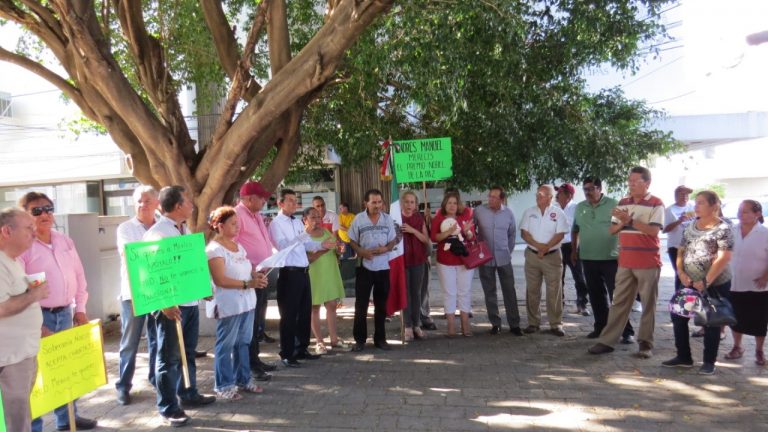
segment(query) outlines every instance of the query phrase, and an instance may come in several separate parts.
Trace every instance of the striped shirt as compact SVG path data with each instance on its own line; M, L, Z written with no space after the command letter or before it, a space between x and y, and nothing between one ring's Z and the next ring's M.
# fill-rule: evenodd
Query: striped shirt
M643 233L632 226L624 226L619 233L619 251L618 266L626 268L642 269L661 267L660 246L659 236L653 236ZM638 203L631 197L622 198L616 208L627 210L634 221L657 226L663 229L665 209L662 200L648 193ZM611 223L620 224L619 219L613 218Z

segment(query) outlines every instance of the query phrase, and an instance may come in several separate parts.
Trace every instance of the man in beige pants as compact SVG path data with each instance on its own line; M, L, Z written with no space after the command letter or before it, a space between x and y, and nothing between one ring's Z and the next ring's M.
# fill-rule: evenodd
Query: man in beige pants
M610 232L619 236L619 250L618 269L615 282L615 289L606 327L602 331L597 343L587 351L592 354L601 354L610 353L626 325L635 297L639 293L642 303L642 313L638 335L639 349L636 356L642 358L650 358L652 354L656 304L661 263L659 233L664 225L664 205L660 199L648 193L651 180L650 170L643 167L635 167L630 170L629 181L629 196L622 199L612 213L613 218Z
M560 245L565 233L570 229L565 215L558 205L553 205L554 187L547 184L539 187L536 194L536 205L525 210L522 216L520 227L523 240L528 244L525 253L526 303L528 318L528 326L522 331L529 334L539 331L541 318L540 312L541 290L542 279L546 284L546 306L551 333L561 337L565 335L562 325L562 285L561 281L562 267L562 257L560 249Z

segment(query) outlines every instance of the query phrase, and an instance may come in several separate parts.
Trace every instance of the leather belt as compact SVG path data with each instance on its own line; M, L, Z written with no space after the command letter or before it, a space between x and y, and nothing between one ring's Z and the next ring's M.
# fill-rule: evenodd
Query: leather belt
M287 266L281 267L281 271L307 273L308 271L308 267Z
M69 306L63 306L59 307L49 308L45 307L41 307L42 311L48 312L51 313L59 313L69 308Z
M555 250L551 250L545 253L544 256L546 256L554 253L560 250L558 249L553 249ZM538 251L530 247L526 247L528 248L526 249L535 254L538 254Z

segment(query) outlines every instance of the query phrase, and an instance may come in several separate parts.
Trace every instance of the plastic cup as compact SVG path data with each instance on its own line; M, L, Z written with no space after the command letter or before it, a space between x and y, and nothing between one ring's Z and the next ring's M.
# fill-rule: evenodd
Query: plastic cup
M25 278L28 284L33 284L31 285L36 286L40 285L46 281L46 277L45 272L38 272L40 273L35 273L30 275L26 275Z

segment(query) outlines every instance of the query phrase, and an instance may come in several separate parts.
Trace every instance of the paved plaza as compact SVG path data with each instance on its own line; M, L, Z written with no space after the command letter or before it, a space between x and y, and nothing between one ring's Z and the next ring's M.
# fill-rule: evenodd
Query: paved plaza
M721 346L717 374L705 377L696 374L696 369L681 370L661 368L660 362L674 356L673 334L665 303L673 291L671 266L665 262L657 310L654 357L645 361L632 356L638 345L617 345L614 354L591 356L586 351L593 341L584 338L592 328L593 318L568 314L564 317L566 337L561 338L545 333L515 337L506 330L498 336L489 335L482 290L476 275L473 287L474 337L445 337L445 320L437 318L438 331L428 332L428 340L410 342L403 347L399 342L399 316L386 325L393 350L385 353L369 344L362 353L333 353L317 361L305 362L301 369L279 369L260 395L245 395L241 401L216 403L201 409L187 411L192 418L186 429L193 431L246 431L417 430L468 431L484 430L589 431L768 431L768 372L754 364L754 340L746 337L746 354L740 361L721 360L731 346L730 334ZM119 406L115 401L114 383L117 371L119 330L114 323L107 325L106 351L110 384L81 399L79 407L81 415L98 418L102 430L145 431L169 431L157 414L154 391L146 380L146 353L140 356L131 406ZM198 386L201 392L213 393L213 337L200 339L200 348L209 350L209 356L198 363ZM524 285L522 267L522 249L514 255L518 301L525 327ZM350 341L354 299L347 298L341 312L340 334ZM431 288L433 316L442 311L440 288L433 270ZM269 332L277 337L277 310L272 301L269 313ZM277 344L263 344L263 360L276 361ZM567 312L573 309L575 294L572 283L566 281ZM703 346L700 338L692 341L694 359L700 364ZM51 414L46 417L46 430L53 430ZM631 314L634 323L640 314Z

